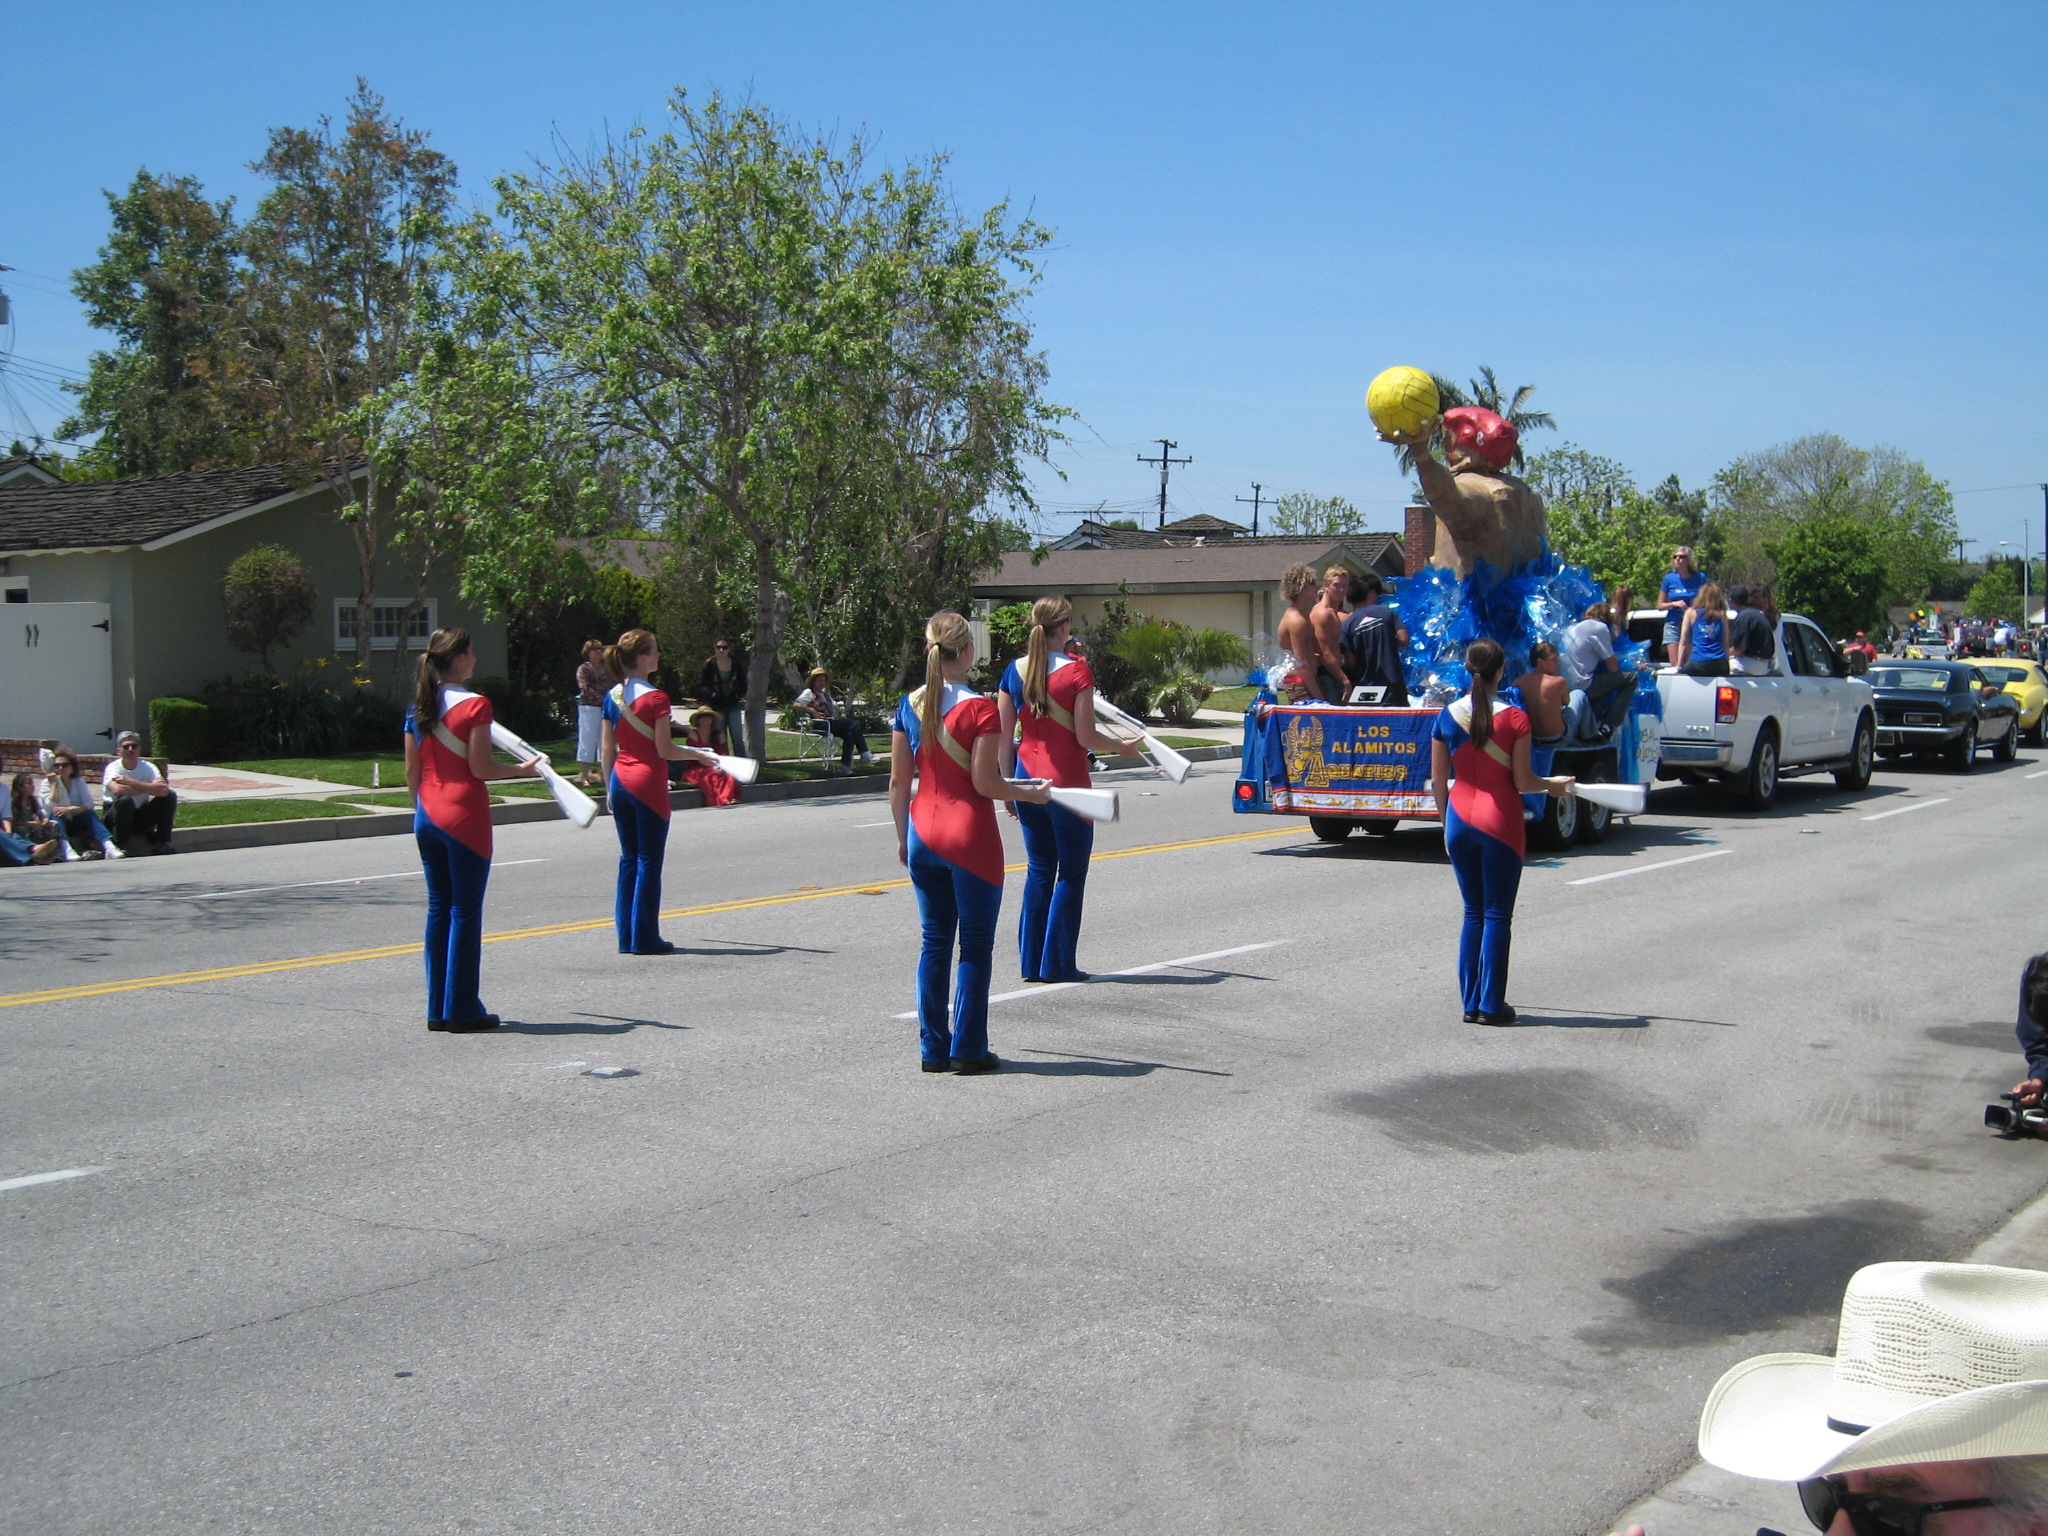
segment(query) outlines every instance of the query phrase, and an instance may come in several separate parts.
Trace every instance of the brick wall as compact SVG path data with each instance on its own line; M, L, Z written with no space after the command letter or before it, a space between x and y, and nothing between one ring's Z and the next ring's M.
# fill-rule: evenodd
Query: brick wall
M1427 506L1412 505L1405 508L1402 543L1405 559L1405 574L1414 575L1428 564L1433 553L1436 523L1433 511Z

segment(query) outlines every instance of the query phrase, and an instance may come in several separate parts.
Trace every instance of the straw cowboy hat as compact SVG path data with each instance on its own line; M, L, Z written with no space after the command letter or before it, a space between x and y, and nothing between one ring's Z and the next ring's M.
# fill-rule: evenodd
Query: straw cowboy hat
M1903 1464L2048 1454L2048 1273L1978 1265L1898 1262L1868 1266L1852 1276L1845 1295L1835 1356L1773 1353L1742 1362L1717 1381L1703 1409L1699 1433L1700 1454L1711 1464L1747 1477L1783 1481Z

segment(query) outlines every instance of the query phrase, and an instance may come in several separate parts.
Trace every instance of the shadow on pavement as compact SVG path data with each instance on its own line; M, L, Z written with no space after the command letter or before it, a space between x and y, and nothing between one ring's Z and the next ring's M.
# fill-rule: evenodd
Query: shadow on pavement
M1511 1027L1537 1026L1571 1028L1608 1028L1631 1029L1643 1028L1654 1022L1699 1024L1727 1028L1739 1027L1730 1022L1658 1014L1646 1015L1587 1010L1572 1012L1532 1012L1531 1005L1519 1005L1517 1024ZM1532 1005L1540 1011L1543 1005Z
M1039 1062L1025 1061L1013 1056L1004 1058L1003 1071L1030 1075L1132 1077L1147 1075L1158 1070L1222 1077L1234 1076L1227 1072L1124 1059L1058 1053L1063 1059ZM1038 1051L1032 1048L1017 1048L1038 1055L1050 1056L1057 1053Z
M688 1030L691 1026L654 1020L589 1014L578 1014L575 1020L592 1022L562 1021L523 1021L504 1019L500 1027L501 1032L542 1036L579 1035L622 1035L641 1027L675 1030Z

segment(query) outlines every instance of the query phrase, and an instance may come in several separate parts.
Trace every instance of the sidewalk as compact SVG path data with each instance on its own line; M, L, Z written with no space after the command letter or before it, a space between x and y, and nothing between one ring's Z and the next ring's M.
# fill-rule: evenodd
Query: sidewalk
M1811 1531L1791 1485L1747 1479L1696 1461L1692 1468L1615 1518L1609 1530L1621 1531L1631 1524L1643 1524L1649 1536L1737 1536L1762 1527L1796 1536ZM1966 1257L1966 1262L2048 1270L2048 1193L2024 1207Z
M173 762L170 766L169 781L182 802L212 802L251 798L318 798L330 795L363 794L381 792L354 785ZM403 789L403 782L381 786L383 790Z

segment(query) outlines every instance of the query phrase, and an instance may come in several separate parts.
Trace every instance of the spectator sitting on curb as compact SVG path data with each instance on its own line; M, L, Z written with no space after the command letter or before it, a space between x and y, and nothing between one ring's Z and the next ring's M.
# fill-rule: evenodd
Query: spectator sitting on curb
M62 745L49 754L50 770L39 799L45 814L60 827L67 842L79 857L117 859L125 855L94 808L90 788L79 776L78 757Z
M175 853L171 835L178 797L155 766L140 756L140 737L134 730L123 730L117 737L118 758L107 764L103 774L103 818L110 820L115 844L124 848L134 833L145 833L153 854Z
M1723 1374L1708 1396L1697 1437L1701 1457L1718 1468L1756 1479L1794 1483L1808 1520L1828 1536L1921 1536L1930 1515L1942 1518L1929 1536L2039 1536L2048 1531L2048 1379L2048 1273L1981 1265L1893 1262L1863 1267L1848 1281L1834 1356L1780 1353L1752 1358Z
M28 775L17 774L7 814L0 816L0 865L15 867L31 864L48 864L58 857L62 845L53 828L39 817ZM44 836L36 837L31 829L39 826Z
M54 849L52 858L75 859L78 855L65 840L61 828L45 814L40 804L35 775L19 771L11 780L8 818L9 829L35 847L47 845Z

